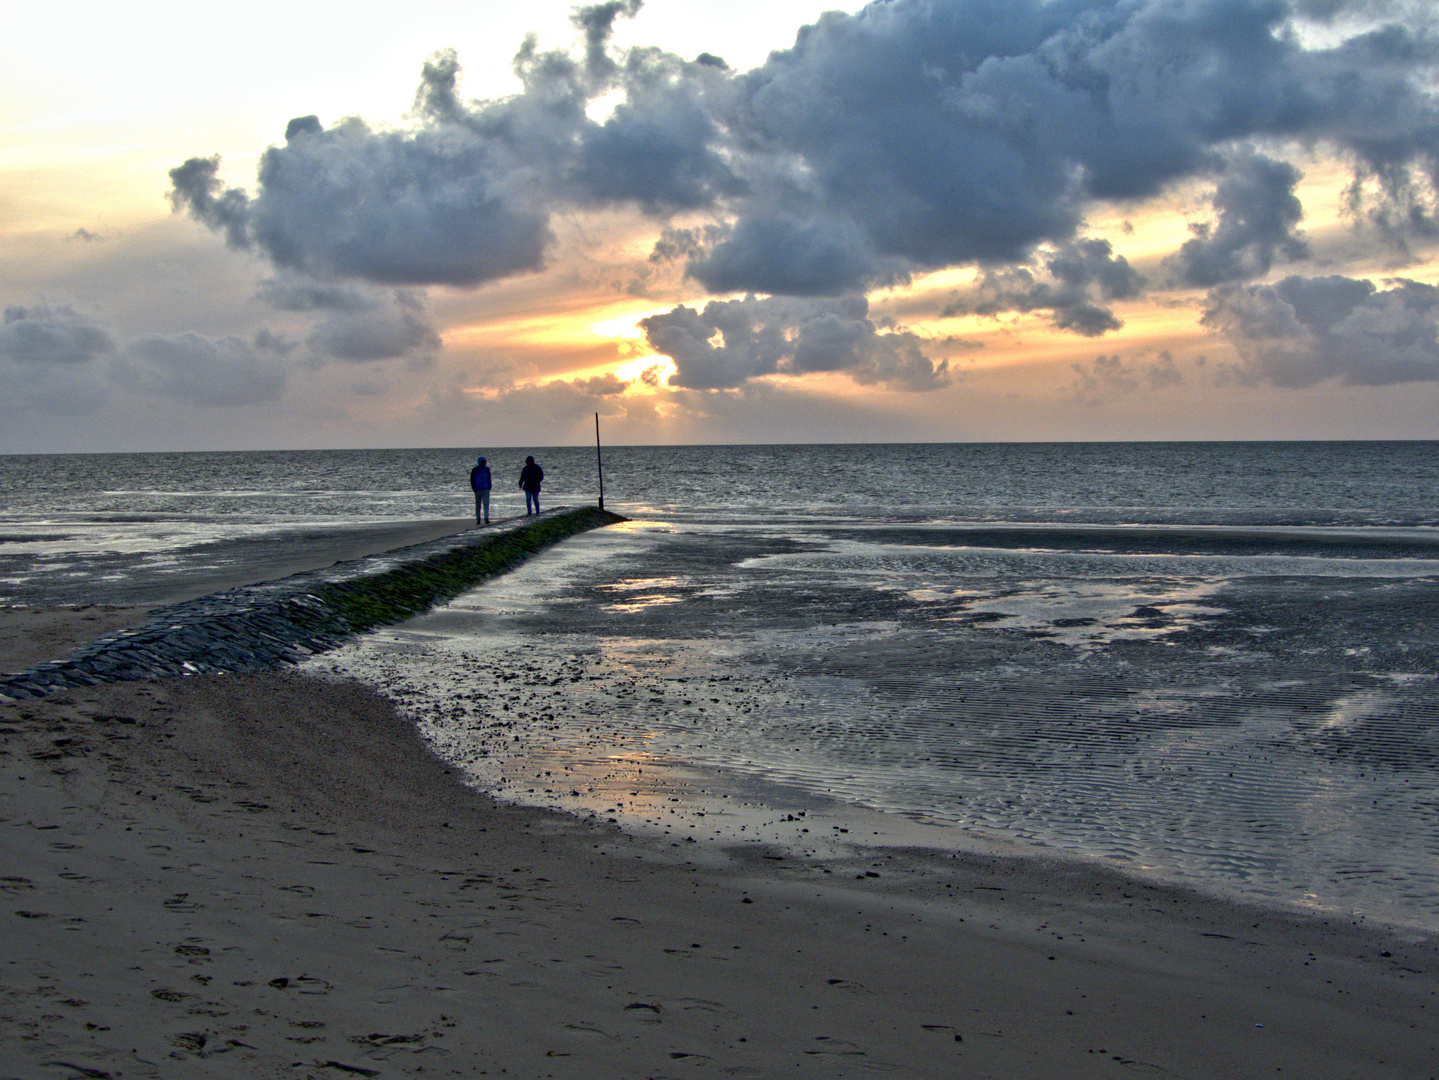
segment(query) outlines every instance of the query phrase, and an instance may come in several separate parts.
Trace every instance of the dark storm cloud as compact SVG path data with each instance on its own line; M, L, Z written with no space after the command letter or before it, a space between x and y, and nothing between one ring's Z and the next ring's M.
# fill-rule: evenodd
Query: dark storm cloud
M863 384L882 384L904 390L926 390L947 384L951 377L946 360L936 364L924 354L922 340L907 331L881 332L868 317L868 302L863 296L814 301L751 297L742 300L709 302L701 311L683 305L640 322L650 348L674 361L676 368L669 385L694 389L731 389L757 377L775 374L800 375L815 372L841 372Z
M1215 215L1170 262L1182 281L1205 288L1261 277L1277 262L1305 257L1294 167L1267 155L1289 145L1341 156L1353 166L1352 209L1397 244L1438 236L1439 111L1432 83L1439 55L1435 7L1345 0L887 0L852 14L828 12L755 70L735 73L708 53L691 62L654 48L614 48L614 23L637 12L640 0L617 0L576 10L577 49L545 51L528 39L513 60L521 91L507 98L473 102L460 95L458 58L441 51L425 65L410 127L379 132L353 117L326 129L313 115L290 121L285 142L262 155L254 192L224 185L215 158L194 157L171 172L174 203L236 246L313 281L471 287L541 269L551 254L555 216L604 206L632 206L655 220L655 258L676 260L709 294L840 299L946 266L979 266L988 276L971 310L1049 311L1055 326L1093 337L1120 326L1110 302L1138 294L1138 274L1080 230L1096 204L1131 205L1188 181L1213 181ZM686 307L652 321L651 337L673 351L682 385L724 387L773 371L840 370L875 381L934 386L943 381L915 342L873 332L847 353L839 332L813 357L763 319L735 332ZM1300 20L1327 24L1330 45L1307 47ZM1339 41L1333 28L1364 26Z
M323 131L323 126L318 117L312 114L291 119L287 125L284 139L288 142L302 134L320 135Z
M607 73L616 67L615 61L610 58L606 48L616 20L622 16L631 17L637 14L642 5L642 0L606 0L604 2L576 9L570 19L584 34L587 68L593 73Z
M1397 278L1383 291L1368 281L1333 276L1320 278L1289 277L1272 286L1228 285L1212 291L1203 322L1228 337L1242 360L1231 372L1232 376L1246 383L1267 383L1283 387L1305 387L1331 378L1347 385L1370 386L1439 381L1439 289L1417 282Z
M1278 0L1154 0L1148 3L893 0L848 17L834 12L802 31L794 47L738 79L730 129L751 156L750 196L736 203L733 234L692 266L705 285L812 294L861 287L892 278L895 259L915 270L960 264L1024 262L1037 244L1069 241L1092 201L1144 199L1178 180L1222 169L1228 149L1259 139L1321 141L1348 154L1380 179L1380 205L1406 197L1405 177L1436 174L1436 111L1426 80L1435 58L1432 12L1414 27L1397 23L1331 49L1306 50L1288 27L1289 7ZM839 273L826 252L837 249L847 254ZM786 238L767 246L756 235Z
M1090 238L1068 243L1047 253L1042 260L1043 278L1026 266L986 272L973 296L958 298L943 310L945 316L968 314L995 316L1007 312L1049 311L1054 327L1094 338L1124 325L1105 304L1111 301L1138 297L1145 281L1122 256L1115 256L1109 241Z
M232 247L246 249L250 247L251 200L245 191L233 188L226 189L219 175L220 160L217 155L207 158L192 158L168 172L172 186L170 196L174 210L187 210L194 219L223 235Z
M223 187L216 158L192 158L171 173L173 203L225 237L234 248L258 250L277 266L315 275L356 278L384 284L468 286L538 270L551 240L549 213L564 205L633 201L655 214L709 205L738 184L709 144L718 134L699 97L709 66L688 65L659 53L634 52L623 67L603 49L615 18L638 9L638 3L615 3L580 9L575 18L587 37L585 62L526 44L515 61L525 92L503 100L466 103L457 94L459 66L452 54L440 53L425 65L416 104L422 124L415 130L377 132L353 117L327 130L312 116L290 122L285 145L272 147L261 157L256 193ZM602 125L591 121L583 110L594 97L620 85L628 98Z
M1297 250L1288 167L1243 151L1254 140L1293 139L1341 150L1378 188L1365 194L1371 213L1414 224L1432 219L1431 181L1439 176L1439 113L1427 81L1437 57L1433 15L1380 26L1331 48L1305 49L1283 0L891 0L850 15L829 12L756 70L738 74L650 49L614 50L609 43L614 21L639 9L631 0L579 9L582 57L525 44L515 62L524 91L499 101L463 102L455 56L440 53L426 65L414 130L376 132L354 118L326 131L313 116L291 122L285 143L262 156L255 194L222 185L214 158L193 158L172 172L174 201L239 247L256 248L279 266L393 284L472 285L537 269L546 259L550 215L569 206L629 202L656 216L705 208L723 216L726 231L690 259L690 273L711 291L837 296L944 265L1025 263L1039 245L1071 242L1090 203L1151 197L1176 181L1219 171L1218 224L1182 257L1187 274L1213 283ZM607 119L592 120L585 108L613 90L623 98ZM1371 9L1331 4L1325 17Z
M881 270L881 261L864 231L848 218L796 217L785 213L741 219L712 249L698 254L688 263L688 272L711 292L724 293L751 290L771 294L801 296L831 296L848 292L862 284L894 284L905 277L898 263L892 263L887 271Z
M1292 262L1309 258L1308 243L1295 231L1304 209L1293 191L1302 174L1291 164L1255 154L1244 156L1218 185L1212 201L1219 217L1216 225L1194 225L1195 238L1185 243L1173 261L1183 284L1202 287L1257 278L1266 275L1277 257Z
M176 199L199 220L225 234L231 246L258 249L277 266L314 275L348 277L381 283L470 285L539 268L549 235L544 213L533 207L526 189L524 168L494 145L461 131L426 131L415 134L373 131L353 118L326 132L302 128L282 147L271 147L260 160L258 193L253 199L234 188L220 192L213 171L218 162L192 159L171 174Z
M629 100L615 108L611 116L601 124L586 126L572 174L572 188L582 201L600 203L632 200L652 216L711 206L720 196L738 194L744 187L713 147L720 135L702 100L683 83L665 80L658 85L641 84L630 88Z

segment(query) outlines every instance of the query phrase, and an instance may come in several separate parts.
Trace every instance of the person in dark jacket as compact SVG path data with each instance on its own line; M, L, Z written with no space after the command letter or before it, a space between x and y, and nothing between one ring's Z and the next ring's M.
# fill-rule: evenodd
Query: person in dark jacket
M542 469L535 461L533 456L527 456L526 463L519 476L519 486L525 491L527 514L540 514L539 495L544 474Z
M470 474L470 483L475 496L475 503L477 524L489 524L489 506L492 483L491 473L484 456L480 456Z

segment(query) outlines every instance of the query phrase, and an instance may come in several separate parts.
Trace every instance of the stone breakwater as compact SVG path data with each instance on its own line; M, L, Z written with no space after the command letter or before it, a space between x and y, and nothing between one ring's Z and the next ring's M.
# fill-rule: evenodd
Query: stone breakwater
M543 549L574 534L626 520L612 513L589 507L571 510L561 509L478 532L472 531L278 580L219 592L156 610L145 623L99 638L71 654L18 673L0 675L0 700L35 697L66 688L191 674L251 671L300 661L379 626L402 622L511 568Z

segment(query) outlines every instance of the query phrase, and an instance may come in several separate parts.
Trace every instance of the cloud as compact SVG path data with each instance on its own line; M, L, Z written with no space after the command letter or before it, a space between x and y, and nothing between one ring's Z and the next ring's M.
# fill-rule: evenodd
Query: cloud
M456 385L432 392L426 410L438 424L482 424L493 433L496 429L515 432L568 431L576 438L593 438L593 415L613 416L628 413L631 402L621 397L627 384L611 374L590 379L558 380L479 393L472 388Z
M1177 367L1173 356L1168 350L1164 350L1159 353L1158 359L1147 369L1146 378L1149 388L1155 391L1183 385L1185 381Z
M936 364L923 353L924 341L909 331L880 331L868 317L868 301L863 297L817 300L748 297L742 300L709 302L701 311L681 304L665 314L648 317L639 323L651 348L673 360L676 368L669 385L694 389L730 389L766 375L842 372L861 384L884 385L903 390L928 390L947 385L951 379L947 359Z
M545 270L597 219L650 247L650 263L615 271L611 279L679 303L642 323L648 346L674 362L670 391L724 391L760 386L768 377L842 374L862 385L924 392L953 382L945 345L871 318L866 293L951 267L974 267L979 285L952 299L944 314L1037 313L1057 329L1095 339L1120 329L1122 304L1160 286L1211 289L1205 325L1229 337L1241 357L1230 377L1295 387L1330 378L1366 385L1431 377L1432 318L1415 283L1363 295L1297 278L1268 288L1246 285L1308 255L1295 152L1345 161L1353 174L1344 193L1356 220L1400 247L1439 239L1439 20L1432 6L1337 0L898 0L823 15L752 71L734 71L707 53L691 61L655 48L617 48L613 28L640 9L638 0L615 0L577 9L573 48L545 50L528 38L513 59L519 92L487 101L464 97L458 55L439 51L424 65L410 120L382 131L353 116L329 124L306 114L289 121L283 143L265 150L250 190L225 183L217 157L193 157L171 171L173 205L267 266L259 296L280 311L309 315L311 360L430 362L442 345L421 289L470 289ZM1145 202L1201 183L1212 184L1211 215L1165 263L1165 281L1146 280L1090 223L1146 213ZM1146 366L1112 355L1075 368L1082 400L1182 384L1172 357ZM261 375L278 353L251 341L219 348L204 364L224 386L222 356ZM150 357L130 386L179 387L173 371ZM594 383L550 392L614 404L625 386Z
M1267 275L1276 257L1295 262L1309 257L1308 243L1294 230L1303 215L1303 206L1293 190L1303 175L1291 164L1248 152L1240 157L1217 186L1212 202L1219 215L1217 225L1190 225L1196 237L1183 245L1172 261L1184 285L1210 287L1227 282L1249 280Z
M307 341L316 359L363 362L429 357L442 348L443 343L426 310L424 295L414 290L377 288L364 284L328 281L286 271L259 283L258 298L280 311L317 314L318 318Z
M1227 369L1228 376L1243 383L1298 388L1333 379L1345 385L1372 386L1439 381L1439 290L1428 284L1394 278L1382 292L1371 281L1332 276L1317 278L1289 277L1274 285L1228 285L1212 290L1202 322L1226 337L1240 356L1240 363Z
M548 217L563 206L631 201L657 212L705 205L714 199L710 187L731 191L736 184L720 157L705 148L717 132L697 97L700 78L685 72L716 72L710 65L686 65L658 53L623 67L608 58L604 47L616 17L638 10L637 2L580 8L575 19L587 36L585 63L525 44L515 62L526 91L509 99L466 103L458 95L459 66L452 53L440 52L425 65L417 100L418 128L376 132L356 117L325 130L314 116L290 121L284 146L271 146L261 158L256 192L223 187L216 158L192 158L171 171L173 205L219 233L235 248L259 251L276 266L316 276L360 279L380 284L473 286L541 269L553 238ZM623 81L630 97L604 124L595 124L584 112L588 102Z
M574 385L586 394L598 397L607 397L622 394L626 389L628 385L627 381L620 379L612 373L583 380L575 380Z
M632 201L653 218L713 206L721 199L744 192L745 184L731 169L721 149L724 141L706 96L710 85L724 79L711 65L686 63L654 50L633 53L621 84L626 97L601 124L583 124L577 154L566 183L577 202L602 205Z
M1070 365L1076 376L1071 386L1078 400L1089 405L1095 405L1107 399L1131 393L1140 388L1140 381L1124 363L1118 354L1110 355L1100 354L1087 367L1077 363Z
M184 404L208 408L241 406L278 400L287 385L287 371L280 360L261 347L232 336L215 339L191 332L174 335L145 335L132 339L109 360L108 373L115 385L133 393L169 398Z
M1406 194L1401 175L1411 168L1435 176L1437 113L1428 80L1436 54L1432 12L1413 23L1398 21L1330 48L1305 49L1278 0L1152 0L1146 3L892 0L852 15L828 13L758 70L738 76L728 127L747 156L749 195L733 202L730 236L691 266L705 286L811 295L865 287L893 279L895 269L1026 262L1037 246L1071 241L1091 204L1152 197L1178 181L1225 169L1230 149L1257 140L1297 140L1337 148L1382 180L1378 202L1390 206Z
M282 147L270 147L260 161L258 194L253 198L233 187L218 194L217 159L192 159L171 173L176 199L197 219L224 234L231 246L261 251L275 266L321 277L333 276L402 285L434 284L471 285L540 268L549 233L543 212L533 207L525 188L527 170L508 160L501 148L458 129L403 133L374 131L353 118L326 132L301 127Z
M7 306L0 317L0 416L15 418L35 416L83 416L97 412L110 398L110 389L99 361L112 354L117 346L113 335L68 305Z
M281 358L286 346L277 336L262 331L251 344L234 337L212 339L199 334L151 335L120 339L90 318L65 305L7 306L0 328L0 409L8 416L33 412L60 415L90 415L110 400L112 388L168 398L199 407L223 407L275 400L285 390L286 374Z
M412 359L430 356L442 347L442 339L431 323L421 297L407 290L394 290L392 294L372 297L369 306L360 309L340 308L329 311L310 336L309 344L317 355L349 362L367 362L406 358Z
M1370 27L1330 47L1307 48L1282 0L892 0L848 14L830 11L752 72L677 57L654 48L612 48L613 23L639 9L630 0L581 8L574 17L582 39L578 56L525 42L514 62L524 90L508 98L467 103L460 95L458 58L441 52L425 65L412 128L377 132L353 117L327 129L307 115L289 123L285 143L263 154L255 193L223 186L215 158L194 157L171 172L174 203L239 247L260 252L277 267L391 285L472 286L540 269L550 254L552 216L585 207L631 205L665 225L671 216L707 212L718 225L688 251L688 273L709 292L839 297L943 266L1028 264L1037 249L1071 245L1092 205L1148 198L1182 180L1217 174L1217 223L1186 246L1178 262L1188 281L1205 286L1256 275L1272 259L1300 257L1292 168L1246 149L1252 144L1291 140L1348 154L1361 178L1351 195L1378 224L1412 230L1432 226L1439 164L1439 111L1428 80L1439 53L1432 8L1399 12L1385 25L1382 6L1310 0L1303 13L1339 25L1363 17ZM1100 312L1075 309L1072 328L1091 333L1105 322ZM607 93L620 99L601 121L586 110Z
M286 272L260 282L256 297L276 310L296 312L328 311L333 312L370 312L384 302L374 288L342 282L319 280L306 276Z
M1159 353L1156 360L1143 369L1137 369L1123 360L1119 354L1099 355L1087 365L1076 363L1071 365L1074 376L1069 388L1081 404L1094 406L1115 398L1144 390L1159 391L1184 384L1184 380L1175 363L1173 355L1166 350Z
M170 196L174 210L187 210L191 217L224 236L231 247L247 249L251 246L249 233L251 212L250 199L245 191L233 188L226 189L219 175L220 157L216 155L207 158L193 157L168 172L172 186Z
M971 314L995 316L1005 312L1049 311L1054 327L1095 338L1124 325L1103 302L1135 298L1141 294L1145 279L1121 256L1115 256L1109 241L1089 238L1067 243L1045 253L1041 258L1045 279L1026 267L986 271L974 295L957 297L941 311L944 316Z
M56 368L18 372L0 361L0 416L16 419L33 419L37 417L79 417L95 415L111 400L111 389L103 376L89 371L70 368Z
M116 342L108 332L66 305L52 306L42 303L30 307L15 305L6 307L0 320L0 360L16 365L33 366L82 365L113 351Z
M743 218L709 249L698 252L687 264L687 272L713 294L746 291L795 296L835 296L863 286L897 283L905 277L898 261L886 266L861 228L849 218L779 213Z
M608 54L606 47L613 30L615 21L621 16L632 18L637 14L642 6L642 0L602 0L602 2L587 6L576 8L571 15L571 20L584 34L586 64L589 71L596 74L607 74L615 70L617 64Z
M354 315L335 315L321 322L309 338L310 347L320 356L351 362L370 362L429 355L442 346L441 338L421 314L398 307Z

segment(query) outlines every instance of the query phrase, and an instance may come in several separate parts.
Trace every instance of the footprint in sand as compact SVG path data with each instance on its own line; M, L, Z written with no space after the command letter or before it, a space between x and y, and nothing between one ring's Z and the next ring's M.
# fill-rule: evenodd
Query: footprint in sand
M321 978L305 975L295 977L279 977L269 980L268 984L271 988L292 990L302 994L322 994L327 993L333 988L332 984Z
M181 1050L196 1054L202 1053L208 1041L207 1035L201 1032L182 1032L171 1037L170 1041L172 1045Z

